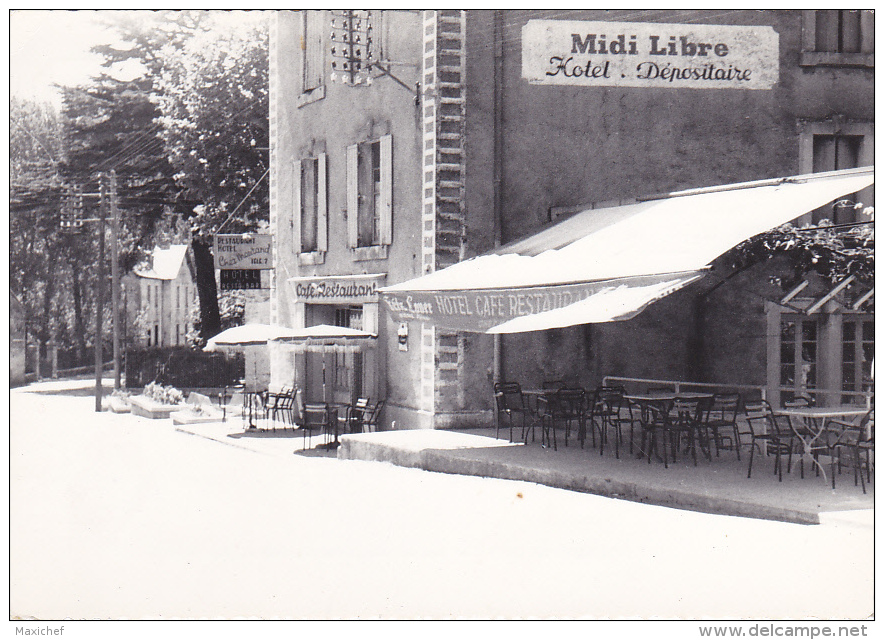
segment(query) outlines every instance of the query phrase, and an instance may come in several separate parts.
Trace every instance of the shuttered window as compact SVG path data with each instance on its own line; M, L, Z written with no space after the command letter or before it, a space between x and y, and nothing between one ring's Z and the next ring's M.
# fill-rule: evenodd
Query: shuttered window
M354 248L389 245L392 241L393 173L393 154L392 135L387 135L373 141L368 141L347 147L347 188L349 247Z
M300 253L327 251L327 154L320 154L316 157L303 159L295 163L295 189L294 208L300 222Z

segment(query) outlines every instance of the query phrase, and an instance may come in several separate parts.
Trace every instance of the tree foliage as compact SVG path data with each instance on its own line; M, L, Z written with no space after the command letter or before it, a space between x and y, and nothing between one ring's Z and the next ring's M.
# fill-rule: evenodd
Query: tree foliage
M807 273L814 272L835 284L850 275L867 284L872 284L874 277L874 225L860 225L850 228L833 227L831 221L823 220L817 225L809 225L802 227L786 224L754 237L740 244L725 255L733 268L740 270L776 256L786 256L791 266L792 280L783 283L787 288L799 282Z
M191 221L198 239L207 241L238 207L237 215L226 224L224 231L231 232L254 230L267 219L269 192L265 175L269 167L268 32L263 21L240 27L218 25L212 30L196 33L181 46L167 46L162 51L163 67L158 84L163 130L170 161L175 169L175 179L187 200L200 203L191 214Z

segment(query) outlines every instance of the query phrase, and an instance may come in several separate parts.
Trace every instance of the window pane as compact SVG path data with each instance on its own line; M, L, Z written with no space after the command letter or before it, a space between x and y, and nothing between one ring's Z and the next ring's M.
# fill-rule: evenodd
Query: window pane
M790 364L782 364L781 367L781 371L780 382L781 386L791 386L795 383L794 376L794 365Z
M863 341L874 341L874 321L864 321L862 327L863 325Z
M301 161L301 183L300 187L301 199L301 252L317 251L318 205L318 162L316 158L311 158Z
M856 326L854 322L848 321L844 321L842 325L842 342L853 342L855 339L855 332Z
M816 51L827 52L838 52L838 25L839 21L838 10L818 10L816 13Z
M838 51L846 53L860 52L861 35L860 32L860 12L857 10L839 10L841 22L840 27L840 34L841 40Z
M789 364L794 364L795 356L795 345L790 343L781 343L781 362L784 364L791 363Z
M794 342L795 338L795 323L790 321L783 321L781 327L781 342Z
M812 321L806 321L802 323L802 337L804 342L811 341L816 342L816 323Z

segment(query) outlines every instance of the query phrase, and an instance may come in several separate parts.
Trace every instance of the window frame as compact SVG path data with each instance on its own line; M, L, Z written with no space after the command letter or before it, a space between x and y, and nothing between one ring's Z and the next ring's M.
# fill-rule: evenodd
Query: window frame
M347 201L348 243L355 261L363 260L384 259L388 257L388 248L393 238L393 141L391 133L374 139L347 146ZM369 189L363 176L374 173L366 170L360 173L360 158L371 160L372 144L379 144L379 165L377 169L380 177L379 190L377 194L377 205L372 207L373 216L377 218L377 238L372 238L372 244L366 245L360 243L360 218L365 215L366 208L360 208L360 202L365 202L369 194L374 194L374 180L369 181L373 189ZM376 209L380 208L379 216Z
M814 174L814 143L817 136L834 136L836 123L831 120L825 121L799 121L798 125L799 137L799 154L798 163L799 174ZM843 122L837 124L838 136L857 138L861 139L858 150L857 167L874 166L874 122ZM860 191L855 194L858 202L862 202L865 207L874 206L874 184ZM815 213L811 211L796 219L796 225L811 224ZM867 221L865 217L858 213L856 222Z
M320 153L313 156L308 156L294 161L292 174L293 192L293 214L295 231L297 235L295 245L297 249L299 263L303 265L324 263L325 257L328 250L328 158L326 153ZM305 248L302 243L303 222L302 218L304 214L302 193L305 162L316 162L316 241L315 248Z
M874 68L874 14L867 10L860 10L860 46L861 52L847 52L817 51L816 47L817 33L817 10L802 10L802 49L799 62L799 66L849 66Z
M310 9L301 11L300 46L300 85L301 89L298 99L298 108L319 100L325 97L326 87L326 56L325 52L326 44L325 33L328 27L328 22L325 10ZM318 68L313 70L316 74L312 79L308 79L308 70L308 64L312 59ZM311 33L311 26L315 23L316 34Z

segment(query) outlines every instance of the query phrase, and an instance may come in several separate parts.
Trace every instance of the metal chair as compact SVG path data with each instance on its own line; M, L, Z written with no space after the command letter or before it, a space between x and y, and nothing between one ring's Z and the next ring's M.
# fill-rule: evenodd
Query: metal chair
M385 405L385 400L381 400L378 402L369 406L367 411L363 413L361 428L363 432L370 432L377 431L379 419L381 413Z
M740 393L722 393L714 395L710 409L707 425L708 430L711 431L716 450L716 457L718 457L720 449L724 448L723 443L732 439L730 433L723 435L722 430L730 431L733 435L732 446L736 452L738 460L740 460L741 438L737 423L737 417L742 405Z
M509 441L513 442L513 421L515 415L520 417L522 429L522 440L527 441L528 421L531 417L531 429L534 426L530 408L523 395L519 384L515 382L499 382L494 384L494 392L497 411L496 430L496 439L499 435L502 419L506 418L510 433Z
M791 456L795 448L795 438L790 426L784 423L785 417L775 415L769 403L765 399L758 402L746 405L746 420L750 430L750 457L747 478L751 478L751 473L756 447L760 453L775 456L774 473L779 475L779 481L782 482L782 464L781 459L784 455L789 457L789 467L791 462Z
M642 401L641 406L641 424L642 430L641 451L647 453L648 463L651 463L654 452L662 449L662 455L664 466L668 469L668 451L671 446L673 433L672 429L671 410L674 401L666 398L652 401Z
M305 403L303 411L301 427L304 431L304 449L307 449L307 439L309 435L312 443L312 433L315 428L329 435L334 428L332 421L332 414L330 406L326 403ZM328 437L325 442L328 443Z
M855 487L861 481L863 493L866 494L866 477L871 484L871 453L874 449L874 408L864 415L858 425L834 420L829 421L829 427L833 425L842 430L834 443L830 445L832 488L835 489L835 473L836 463L839 474L841 470L843 448L850 451L854 470L854 477ZM865 457L865 477L863 473L863 453Z
M275 431L277 419L281 417L284 425L288 424L294 426L294 409L296 389L292 387L284 387L277 393L268 393L266 397L264 408L265 414L265 419L269 419L273 430Z
M704 450L707 456L711 460L707 426L711 398L686 398L676 397L673 401L672 408L671 433L675 438L673 442L671 438L673 461L677 461L676 454L682 439L687 438L686 451L690 451L695 465L697 466L697 447L703 448L704 440L706 445Z
M357 399L355 403L346 407L345 415L342 420L346 426L347 433L352 433L363 432L364 428L363 423L366 413L370 411L370 398L366 397L362 397Z
M565 424L565 445L567 447L571 426L575 420L578 424L578 437L585 432L586 414L586 391L580 387L564 388L554 392L538 397L538 410L540 414L542 433L542 445L548 448L551 435L554 450L557 450L557 443L555 425L560 422Z
M634 420L631 407L625 399L625 389L621 386L600 386L595 390L589 419L593 427L597 425L600 435L600 455L603 455L609 429L613 429L615 437L615 456L619 460L619 447L623 440L622 426L627 423L632 425ZM595 430L593 430L593 446L595 446ZM581 448L583 445L583 439L581 439ZM624 410L628 415L623 415Z

